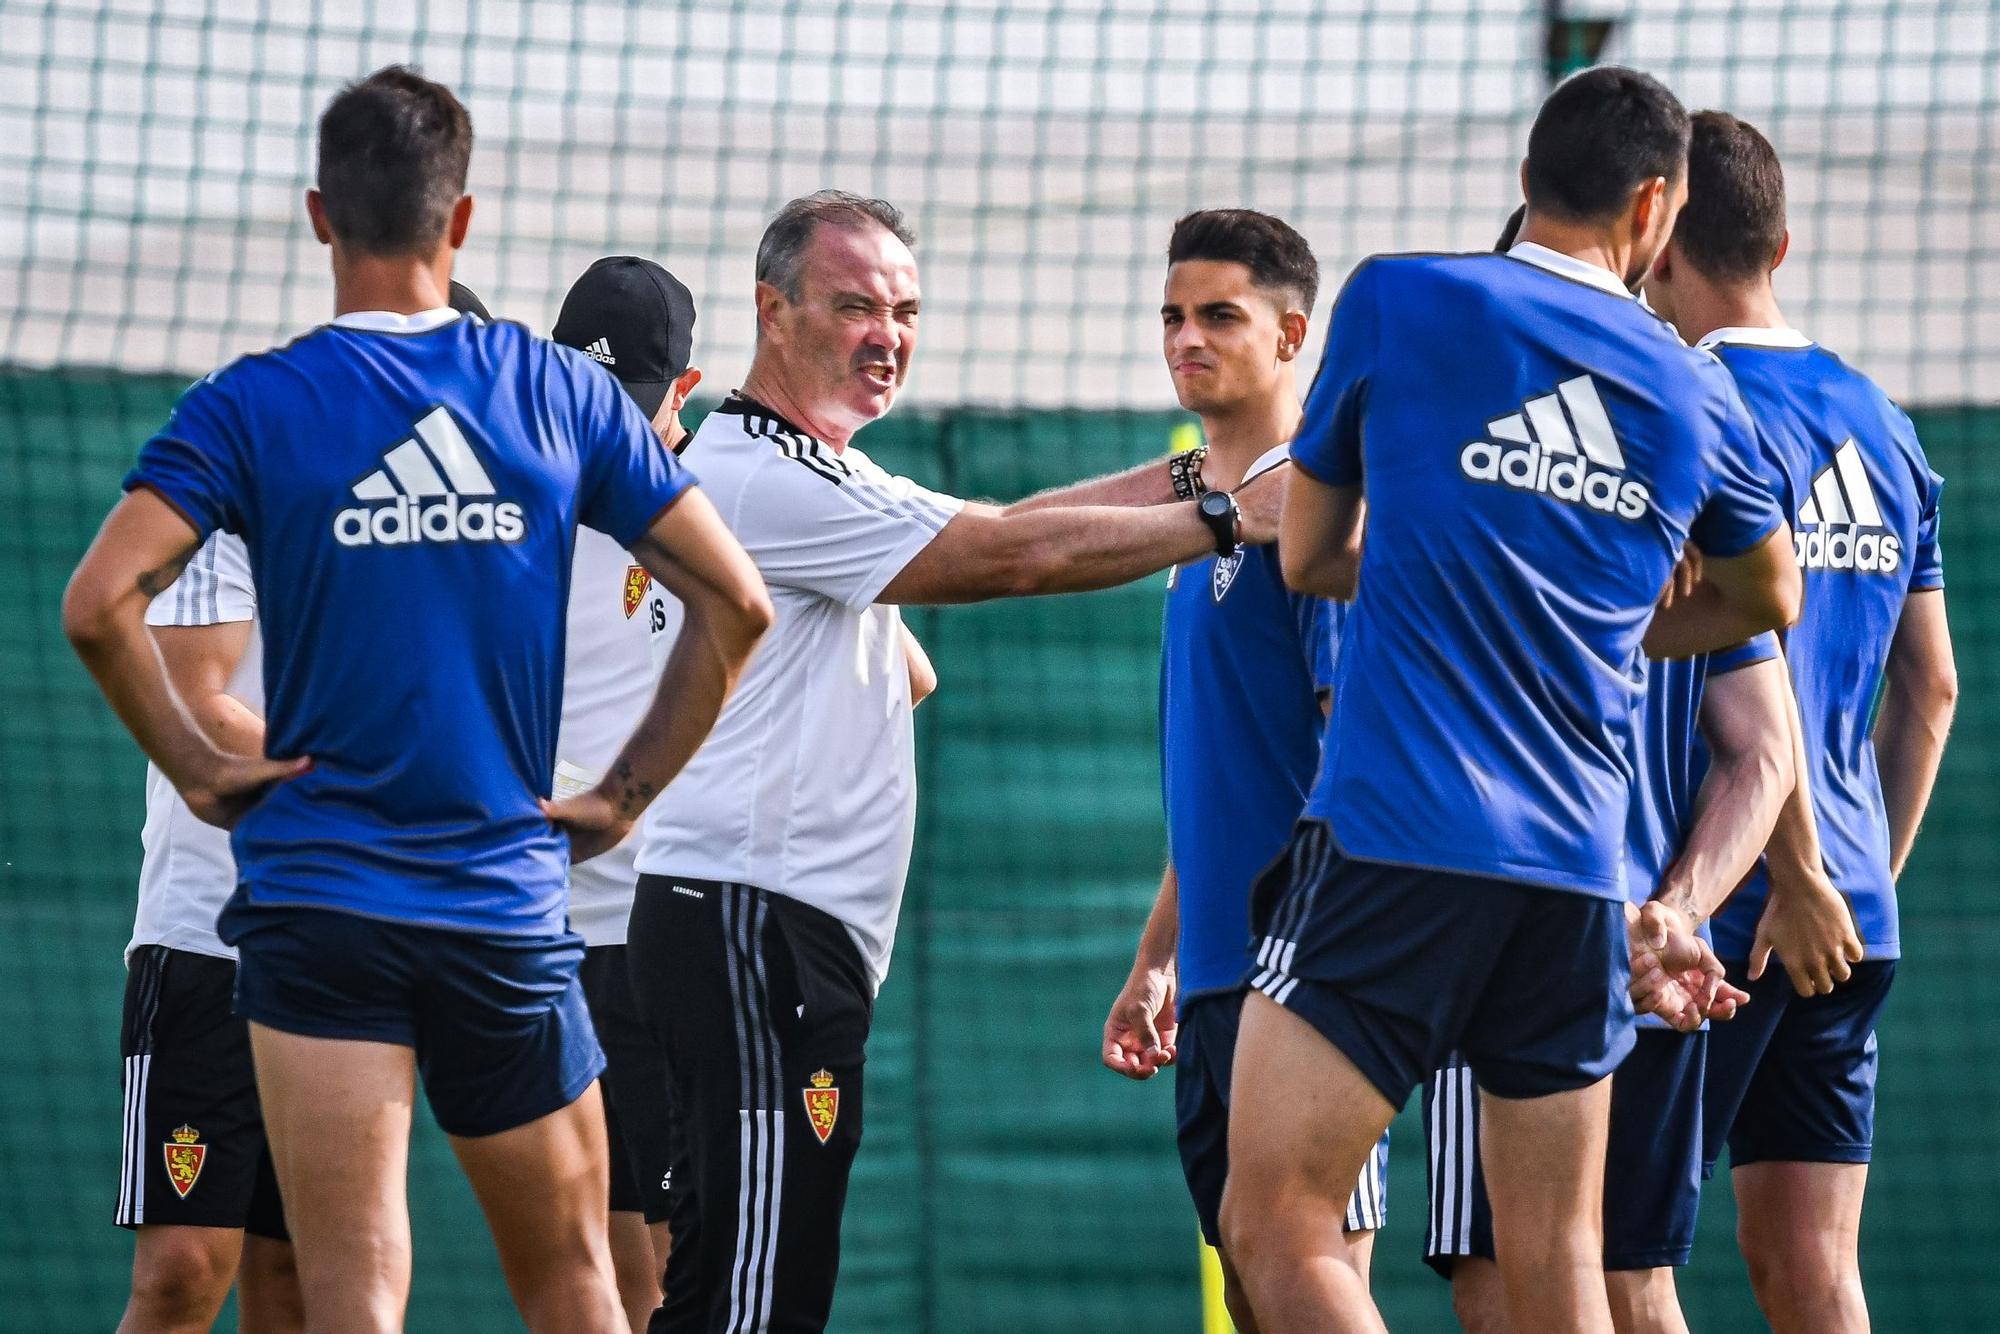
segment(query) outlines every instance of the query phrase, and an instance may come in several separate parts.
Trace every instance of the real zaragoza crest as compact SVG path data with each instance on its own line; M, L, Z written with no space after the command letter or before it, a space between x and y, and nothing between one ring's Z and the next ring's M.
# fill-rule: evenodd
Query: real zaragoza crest
M633 616L641 604L650 586L650 575L641 565L633 564L628 567L623 592L623 606L625 618L629 619Z
M839 1103L839 1089L833 1085L833 1076L823 1067L810 1077L812 1087L801 1090L810 1126L822 1144L828 1141L836 1123Z
M202 1170L208 1146L198 1142L200 1134L186 1123L172 1132L172 1142L163 1145L166 1169L171 1183L181 1198L186 1198L195 1185Z
M1228 557L1216 557L1212 571L1212 600L1218 604L1223 601L1239 570L1244 558L1243 548L1239 546L1235 552Z

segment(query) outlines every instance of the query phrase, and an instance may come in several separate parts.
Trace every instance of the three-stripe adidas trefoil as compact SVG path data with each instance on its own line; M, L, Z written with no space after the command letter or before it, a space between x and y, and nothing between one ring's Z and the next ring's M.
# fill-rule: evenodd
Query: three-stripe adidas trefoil
M517 542L525 535L524 515L518 503L465 497L492 497L497 489L452 415L440 404L415 423L412 436L385 452L381 465L352 486L354 497L369 504L341 509L333 520L333 536L342 546L397 545L419 542Z
M1813 478L1811 493L1799 511L1794 537L1796 561L1802 569L1868 573L1892 573L1900 568L1902 551L1899 536L1885 530L1886 524L1864 466L1857 442L1851 437L1836 450L1833 461Z
M1558 384L1553 392L1525 401L1522 411L1490 421L1486 429L1492 438L1472 441L1461 450L1461 470L1472 479L1536 493L1631 520L1641 519L1650 509L1650 494L1643 483L1622 476L1626 461L1606 411L1589 375L1582 375Z

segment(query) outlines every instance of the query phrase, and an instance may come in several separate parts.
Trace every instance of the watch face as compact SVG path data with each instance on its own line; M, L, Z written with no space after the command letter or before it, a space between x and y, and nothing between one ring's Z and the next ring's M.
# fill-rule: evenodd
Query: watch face
M1231 499L1225 492L1208 492L1199 501L1202 514L1215 518L1223 517L1229 514L1231 507Z

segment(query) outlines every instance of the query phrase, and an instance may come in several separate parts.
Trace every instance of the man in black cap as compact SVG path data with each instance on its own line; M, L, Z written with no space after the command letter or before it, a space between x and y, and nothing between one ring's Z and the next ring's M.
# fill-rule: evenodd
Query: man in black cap
M620 1299L634 1328L640 1331L661 1299L660 1279L669 1250L667 1190L671 1167L671 1114L663 1056L638 1019L626 970L626 930L635 888L634 847L628 843L570 868L569 920L587 946L581 973L587 1005L608 1063L603 1079L610 1162L610 1242ZM637 616L651 580L625 549L593 530L578 529L567 614L563 700L553 795L559 799L595 786L640 716L658 680L650 656L647 618ZM689 435L678 416L702 375L690 362L695 307L688 289L661 265L631 255L596 260L569 290L552 334L553 340L578 349L607 367L651 420L664 448L676 449ZM479 297L454 281L450 301L457 310L492 321Z
M587 1002L608 1060L604 1083L612 1175L610 1237L620 1296L635 1330L641 1330L658 1304L669 1246L667 1197L671 1171L671 1113L663 1054L638 1017L626 968L626 931L637 881L634 840L571 869L569 922L587 943L582 975ZM578 534L568 611L564 700L554 776L557 797L593 786L612 762L658 681L650 658L648 617L639 614L652 581L626 550L593 531ZM688 436L678 416L702 374L690 364L695 308L689 289L660 264L634 256L611 256L592 263L567 294L551 337L604 364L652 421L664 447L677 450Z
M686 436L676 417L702 376L691 364L692 332L697 312L689 289L660 264L634 256L610 256L595 261L569 290L551 336L554 341L576 348L606 367L651 418L670 449Z

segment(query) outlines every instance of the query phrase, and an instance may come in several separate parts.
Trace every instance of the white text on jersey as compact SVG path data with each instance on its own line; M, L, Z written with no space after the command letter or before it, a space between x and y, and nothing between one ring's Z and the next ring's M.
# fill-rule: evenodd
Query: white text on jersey
M526 533L521 507L512 501L462 500L469 496L493 496L495 487L451 413L440 404L413 425L413 435L384 453L383 465L353 485L353 495L362 501L387 503L344 508L335 515L332 534L342 546L398 545L416 542L516 542Z
M1646 515L1651 497L1643 483L1621 477L1626 462L1601 401L1588 374L1559 383L1555 392L1528 400L1521 411L1489 422L1486 428L1494 440L1474 440L1461 451L1461 470L1471 479L1534 492L1634 521Z
M1863 465L1858 444L1851 436L1836 450L1833 462L1814 476L1810 496L1801 507L1794 536L1796 561L1802 569L1891 574L1901 567L1901 542L1898 536L1885 530L1885 521Z

